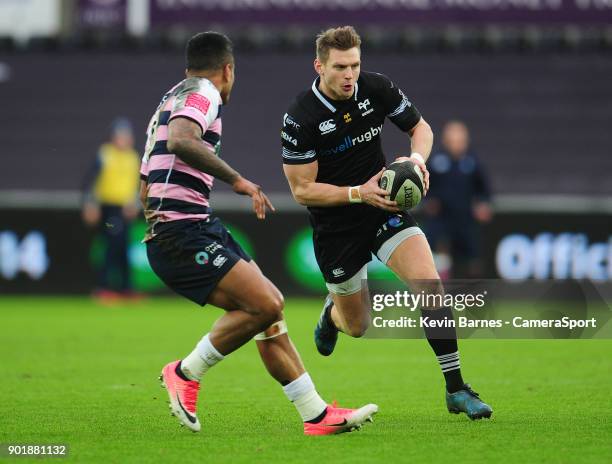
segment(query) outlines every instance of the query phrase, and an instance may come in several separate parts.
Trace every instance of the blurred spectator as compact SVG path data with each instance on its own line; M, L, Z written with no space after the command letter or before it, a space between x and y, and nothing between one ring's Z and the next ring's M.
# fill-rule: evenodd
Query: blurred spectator
M95 295L103 299L112 299L122 296L132 296L132 290L128 258L129 225L137 217L139 210L137 198L139 183L139 154L133 149L134 141L132 127L130 121L124 118L117 118L111 125L110 141L101 145L93 167L85 178L82 215L85 223L90 226L97 226L104 242L106 251L99 272L97 287Z
M471 150L469 132L465 124L460 121L450 121L445 124L442 134L442 147L432 155L428 161L428 166L430 173L430 189L423 207L426 218L426 234L436 258L438 269L443 278L473 278L482 276L481 249L481 224L490 221L492 214L490 203L491 194L488 179L481 163Z

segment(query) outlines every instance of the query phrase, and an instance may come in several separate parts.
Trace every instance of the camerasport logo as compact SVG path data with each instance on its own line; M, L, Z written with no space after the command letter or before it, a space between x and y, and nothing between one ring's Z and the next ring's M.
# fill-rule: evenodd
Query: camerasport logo
M187 97L185 105L187 107L192 107L198 109L202 114L206 115L210 106L210 102L207 98L202 95L196 93L192 93Z
M324 135L328 133L332 132L336 130L336 125L333 119L329 119L319 124L319 130L321 131L321 135Z

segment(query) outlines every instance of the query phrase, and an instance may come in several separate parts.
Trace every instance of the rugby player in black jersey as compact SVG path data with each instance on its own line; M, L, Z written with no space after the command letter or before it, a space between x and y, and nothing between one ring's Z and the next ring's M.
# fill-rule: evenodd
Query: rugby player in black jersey
M339 331L353 337L363 336L370 322L367 287L361 285L367 277L367 265L373 253L414 291L440 294L444 291L434 264L431 250L423 233L410 215L399 210L396 204L385 197L386 193L378 184L387 163L380 144L385 117L411 136L411 159L423 172L425 191L428 187L429 175L425 163L431 151L433 140L432 130L412 103L394 83L382 74L361 71L360 37L352 26L324 30L317 38L314 66L318 75L311 87L297 95L284 116L281 134L284 171L296 202L308 207L312 226L315 255L329 291L320 319L315 330L315 342L319 352L327 357L334 351ZM441 367L446 383L446 398L448 410L455 413L464 412L472 419L491 417L492 409L462 380L455 327L442 328L425 328L425 333ZM453 318L451 308L423 307L421 312L431 320L445 321Z

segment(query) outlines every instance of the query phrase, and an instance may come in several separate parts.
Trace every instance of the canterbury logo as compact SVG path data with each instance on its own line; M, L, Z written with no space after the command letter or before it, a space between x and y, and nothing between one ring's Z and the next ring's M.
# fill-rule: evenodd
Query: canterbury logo
M319 124L319 130L320 130L322 134L328 133L333 131L336 129L336 125L334 121L331 119L323 122Z

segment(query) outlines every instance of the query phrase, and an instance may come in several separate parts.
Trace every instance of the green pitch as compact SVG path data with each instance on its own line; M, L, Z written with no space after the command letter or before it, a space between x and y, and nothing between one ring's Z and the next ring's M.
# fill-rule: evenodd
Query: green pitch
M180 428L166 407L166 396L156 380L162 365L187 353L220 313L217 309L202 309L176 298L153 298L145 302L109 308L97 305L85 298L0 298L0 443L68 443L71 462L164 463L271 462L293 463L452 462L610 462L612 454L611 428L612 340L542 341L465 340L460 343L464 376L495 410L493 420L472 422L467 417L451 415L445 410L443 384L436 361L425 340L356 340L341 337L336 351L329 359L317 355L311 336L319 311L320 301L289 299L286 310L289 330L323 398L351 407L374 401L381 407L377 418L360 432L329 437L304 437L299 417L277 384L266 374L252 342L217 366L207 375L198 407L203 432L195 434Z

